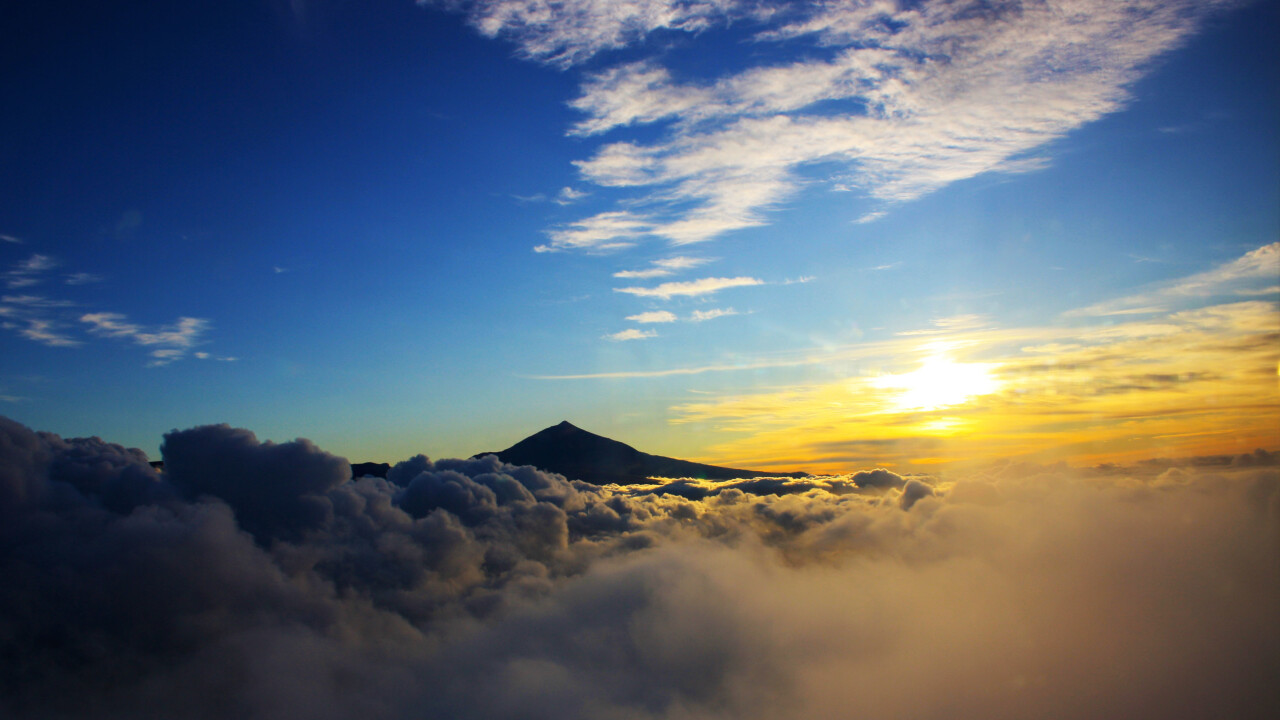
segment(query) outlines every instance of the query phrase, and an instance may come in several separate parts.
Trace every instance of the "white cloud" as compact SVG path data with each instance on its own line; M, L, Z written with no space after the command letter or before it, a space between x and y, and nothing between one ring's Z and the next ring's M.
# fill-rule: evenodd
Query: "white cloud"
M678 319L673 313L666 311L648 311L636 315L628 316L627 320L643 324L654 323L669 323L674 322Z
M19 330L21 335L31 340L53 347L72 347L80 345L80 341L74 339L60 332L57 325L52 321L35 318L26 319L27 327Z
M787 24L762 27L759 42L809 43L819 48L807 59L789 64L755 67L709 81L679 80L651 60L608 68L588 78L572 105L586 116L570 132L590 136L628 125L670 121L670 134L651 146L622 141L608 144L578 165L585 179L601 185L652 188L645 200L666 213L651 213L646 232L680 245L764 223L762 212L797 190L796 168L821 160L845 167L835 183L889 204L911 200L959 180L988 172L1029 172L1044 168L1050 159L1030 152L1125 105L1130 84L1141 76L1152 59L1184 42L1210 10L1237 3L1182 0L1072 0L1054 4L996 4L977 14L968 4L930 0L907 7L885 2L831 2L778 14ZM558 21L560 10L605 22L593 3L565 3L538 15L525 3L501 3L524 28ZM546 26L542 38L559 37L558 53L530 50L531 57L567 62L605 46ZM625 9L613 21L618 34L595 33L623 43L631 16ZM851 110L835 115L823 101L847 101ZM873 221L886 211L882 208L863 214L861 222ZM635 233L618 236L629 243Z
M705 278L697 280L681 282L668 282L652 288L637 287L615 288L615 291L645 297L655 297L666 299L676 296L700 296L714 293L727 288L760 285L765 283L761 280L749 277L738 277L734 278Z
M663 277L671 275L673 271L658 267L641 270L631 270L615 272L612 277L628 279L649 279L657 277Z
M653 31L664 29L694 32L705 28L715 20L725 16L741 4L738 0L486 0L418 0L419 4L465 8L473 25L483 34L492 37L502 36L516 42L522 54L533 59L562 67L583 61L602 51L619 48L643 38Z
M644 339L658 336L655 330L647 330L643 331L632 328L623 331L603 336L606 339L614 341L623 341Z
M23 244L23 241L21 239L11 235L5 234L0 234L0 241L16 244Z
M536 252L550 252L562 250L579 250L606 251L622 249L634 245L634 240L652 232L653 224L645 218L626 211L610 211L577 221L567 226L547 232L552 242L548 245L541 245L534 248Z
M591 193L577 190L571 187L566 186L560 190L556 197L555 202L561 205L567 205L586 197Z
M719 309L719 308L705 311L694 311L690 317L690 321L695 322L702 322L722 317L740 314L732 308Z
M182 317L173 325L151 329L129 322L126 316L118 313L89 313L81 316L81 322L88 324L90 333L105 337L128 339L139 345L151 347L149 366L160 366L169 364L183 357L191 348L199 343L203 334L209 327L209 321L200 318Z
M126 322L128 318L120 313L90 313L81 316L80 321L90 325L90 332L105 337L132 337L137 335L141 330L140 326Z
M652 262L653 267L642 270L631 270L616 272L612 276L619 278L628 278L641 279L668 276L679 270L694 268L710 262L710 258L704 258L681 256L656 260Z
M70 301L49 299L42 296L28 295L6 295L0 298L0 301L6 304L23 306L29 308L51 308L70 307L76 304Z
M12 269L0 275L7 286L11 289L15 289L32 286L41 282L40 275L58 264L52 257L40 254L33 254L30 258L15 265Z
M70 285L81 285L101 282L103 278L99 275L85 272L78 272L66 275L64 279L65 284Z
M1270 287L1248 287L1252 284L1273 282L1280 274L1280 241L1253 250L1239 258L1208 271L1169 282L1148 292L1100 303L1065 313L1067 317L1096 316L1117 316L1158 313L1191 300L1219 295L1265 295L1275 289Z

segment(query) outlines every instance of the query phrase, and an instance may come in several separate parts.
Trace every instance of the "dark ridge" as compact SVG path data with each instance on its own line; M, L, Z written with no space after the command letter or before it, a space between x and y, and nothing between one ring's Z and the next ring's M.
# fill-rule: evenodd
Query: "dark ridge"
M365 462L351 464L352 474L353 479L367 476L371 476L385 479L392 465L386 463Z
M503 451L476 454L475 458L492 453L504 462L516 465L531 465L543 470L558 473L570 479L577 479L596 484L616 483L621 484L646 483L650 477L681 477L714 480L746 479L764 477L807 477L805 472L772 473L721 467L643 453L623 443L582 430L566 420L524 439Z

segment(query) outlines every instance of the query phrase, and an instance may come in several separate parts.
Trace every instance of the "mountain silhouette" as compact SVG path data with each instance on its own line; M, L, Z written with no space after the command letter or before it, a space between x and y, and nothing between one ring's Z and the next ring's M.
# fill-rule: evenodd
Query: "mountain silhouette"
M531 465L543 470L558 473L570 479L577 479L596 484L616 483L621 484L646 483L650 477L684 477L717 480L743 479L763 477L805 477L808 473L775 473L736 469L692 462L641 452L625 444L581 429L565 421L528 437L503 451L480 453L473 457L493 454L504 462L516 465Z

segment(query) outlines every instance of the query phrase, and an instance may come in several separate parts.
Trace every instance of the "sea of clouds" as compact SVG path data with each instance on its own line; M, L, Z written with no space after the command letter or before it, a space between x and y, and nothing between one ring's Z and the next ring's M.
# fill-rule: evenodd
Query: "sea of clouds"
M163 442L164 472L154 471L143 453L93 438L66 439L0 420L0 718L194 718L1139 718L1270 717L1280 698L1280 468L1266 451L1212 462L1167 462L1086 470L1005 462L957 476L903 476L881 468L837 477L712 482L684 479L659 485L603 488L485 457L471 460L408 459L381 478L350 479L350 464L304 440L275 444L223 424L170 432Z

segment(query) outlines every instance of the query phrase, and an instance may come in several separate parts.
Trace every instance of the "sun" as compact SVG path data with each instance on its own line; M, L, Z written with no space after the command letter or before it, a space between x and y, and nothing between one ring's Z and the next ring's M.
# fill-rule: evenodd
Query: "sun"
M961 404L969 398L993 393L999 388L999 382L991 375L995 365L987 363L963 363L954 361L944 353L937 353L926 358L919 369L909 373L881 376L872 381L876 387L897 391L892 400L897 410L930 410Z

